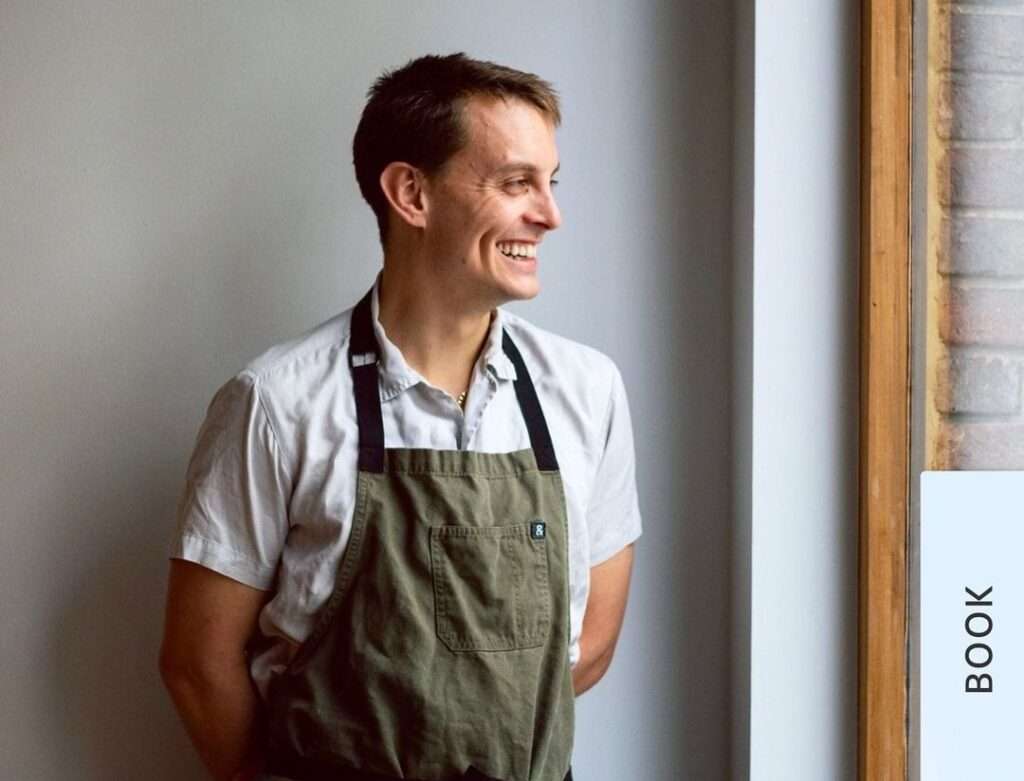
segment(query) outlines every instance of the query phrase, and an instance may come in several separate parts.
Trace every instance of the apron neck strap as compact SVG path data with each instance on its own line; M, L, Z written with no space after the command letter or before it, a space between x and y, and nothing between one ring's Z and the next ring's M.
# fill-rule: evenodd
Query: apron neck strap
M524 361L518 349L507 332L503 329L502 347L512 362L516 371L515 389L520 408L529 434L531 444L538 467L542 471L558 471L558 464L547 424L533 383Z
M384 432L379 396L379 377L378 366L379 348L373 328L371 303L372 288L357 305L352 315L349 355L349 364L353 379L359 434L358 471L382 473L384 469Z
M380 352L372 322L372 289L355 307L352 317L349 353L349 366L353 378L359 434L358 470L367 472L382 473L384 469L384 434L379 392L378 360ZM503 331L502 346L515 368L517 377L514 384L518 402L526 424L535 458L541 471L557 471L558 465L547 424L533 383L522 356L507 332Z

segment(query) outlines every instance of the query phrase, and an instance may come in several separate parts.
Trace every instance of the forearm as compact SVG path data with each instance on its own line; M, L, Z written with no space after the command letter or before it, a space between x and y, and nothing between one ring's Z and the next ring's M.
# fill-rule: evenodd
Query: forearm
M591 688L601 679L609 667L612 657L611 648L607 653L597 654L588 651L588 645L585 641L585 638L581 638L581 655L577 664L573 667L572 674L574 693L578 697Z
M250 778L249 772L258 764L259 702L243 658L238 663L205 670L162 667L163 678L185 727L203 762L214 778L222 781Z
M590 589L580 637L580 658L573 670L574 691L578 697L597 683L605 674L611 663L624 616L633 557L633 545L628 545L613 557L598 565L591 568Z

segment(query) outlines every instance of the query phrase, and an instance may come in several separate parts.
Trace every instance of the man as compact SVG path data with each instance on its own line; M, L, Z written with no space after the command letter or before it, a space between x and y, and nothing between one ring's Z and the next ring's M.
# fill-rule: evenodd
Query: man
M384 253L383 271L359 305L259 357L220 389L211 403L190 462L171 565L161 669L178 711L205 764L216 778L373 779L556 781L569 777L574 697L596 684L608 667L623 620L635 540L640 534L629 414L620 375L608 357L542 330L498 307L537 295L541 241L562 222L554 196L559 108L554 90L537 76L459 55L422 57L376 81L354 138L354 161L360 189L376 214Z

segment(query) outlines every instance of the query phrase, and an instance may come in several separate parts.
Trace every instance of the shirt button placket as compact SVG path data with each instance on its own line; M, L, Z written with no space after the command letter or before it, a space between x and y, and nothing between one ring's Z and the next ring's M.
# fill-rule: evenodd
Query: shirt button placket
M467 413L472 413L472 417L468 420L466 430L466 449L468 450L477 431L481 422L484 411L490 403L497 391L497 381L492 374L487 375L488 383L486 397L478 403L474 403L471 409L467 403Z

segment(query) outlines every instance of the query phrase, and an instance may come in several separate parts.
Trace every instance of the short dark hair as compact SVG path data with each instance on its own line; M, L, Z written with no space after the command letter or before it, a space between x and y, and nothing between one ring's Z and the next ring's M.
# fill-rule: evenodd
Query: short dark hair
M386 239L388 204L379 183L381 173L391 162L400 161L415 166L429 175L436 173L468 140L462 117L465 104L472 96L488 96L505 99L518 99L533 105L557 127L561 121L558 95L552 85L535 75L490 62L471 59L461 52L444 56L428 55L412 60L397 70L387 71L377 79L367 94L368 100L353 138L353 160L360 191L376 215L382 244Z

